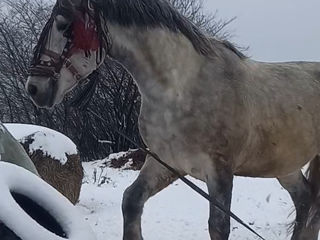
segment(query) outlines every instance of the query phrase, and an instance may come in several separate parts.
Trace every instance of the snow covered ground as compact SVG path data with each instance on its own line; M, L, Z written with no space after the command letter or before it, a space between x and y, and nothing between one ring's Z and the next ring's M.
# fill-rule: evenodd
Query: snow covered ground
M142 222L142 227L145 240L202 240L209 239L207 224L209 210L207 201L179 181L176 182L149 200L145 207ZM110 168L105 166L102 160L89 163L83 163L85 174L81 195L77 208L83 215L86 221L97 235L97 240L120 240L122 236L122 224L121 201L124 190L139 176L137 171ZM292 202L288 194L275 179L256 179L235 177L232 207L232 211L243 219L268 240L280 240L291 239L287 231L288 224L294 220L295 214ZM37 147L45 148L47 152L61 158L69 151L77 151L71 140L49 129L44 128L39 131L39 127L16 125L6 125L16 138L20 139L35 132L42 132L44 137L38 136L36 141ZM257 238L233 220L230 240L253 240ZM205 184L199 181L193 180L205 190ZM122 154L111 155L109 159L119 157Z
M209 239L207 224L208 215L209 211L207 202L191 190L181 182L178 181L173 184L149 200L145 207L142 222L142 228L145 239L152 240L202 240ZM101 168L101 161L90 163L84 163L85 175L84 182L79 203L76 207L84 214L85 218L91 226L96 234L98 240L120 240L122 236L122 226L121 203L122 195L126 187L130 185L138 175L137 171L106 168ZM281 240L290 239L287 229L288 224L292 222L295 216L293 205L287 192L283 190L277 181L273 179L262 179L244 178L236 177L234 184L234 188L232 206L232 210L268 240ZM231 240L252 240L257 238L241 226L232 220L232 227ZM202 182L194 180L194 181L205 190L205 186Z

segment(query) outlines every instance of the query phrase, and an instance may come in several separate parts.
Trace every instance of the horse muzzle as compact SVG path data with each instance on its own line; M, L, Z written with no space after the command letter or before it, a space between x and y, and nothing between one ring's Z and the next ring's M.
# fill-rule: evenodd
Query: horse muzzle
M25 88L31 99L38 107L42 107L49 108L53 107L54 103L54 97L55 85L56 85L53 79L49 77L35 76L30 76L26 84Z

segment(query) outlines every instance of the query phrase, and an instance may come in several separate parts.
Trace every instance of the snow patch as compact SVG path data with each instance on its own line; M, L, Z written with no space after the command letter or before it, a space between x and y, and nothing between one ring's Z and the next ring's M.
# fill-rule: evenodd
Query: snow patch
M112 160L116 160L126 156L129 152L121 152L117 153L113 153L109 155L109 156L102 160L99 160L91 162L91 165L95 168L99 168L101 169L106 167L110 167L111 165Z
M72 141L71 139L60 133L51 129L45 127L33 125L23 124L4 124L8 130L17 140L21 142L25 142L28 136L33 135L32 138L34 141L29 145L30 154L37 150L41 150L45 154L56 160L60 161L61 164L65 164L67 161L67 155L72 155L78 153L76 145Z
M105 159L103 160L107 162L112 160L113 159L118 159L125 156L125 155L129 153L127 152L121 152L117 153L113 153L111 154Z
M165 239L186 240L210 239L207 224L209 212L209 206L208 202L180 181L177 181L147 201L142 218L142 226L144 238L152 240L161 240ZM115 240L122 239L122 229L123 221L121 207L123 192L137 177L140 172L106 167L106 160L87 163L83 163L85 174L85 180L81 190L80 201L77 206L83 213L96 234L98 240ZM288 224L292 223L295 217L293 204L288 193L282 188L276 179L267 179L235 177L232 204L232 210L266 239L273 240L290 240L290 235L287 231ZM231 220L231 227L230 240L251 240L257 238L233 220ZM189 179L206 191L206 185L202 182L189 177ZM102 184L101 179L108 179ZM124 155L120 153L111 157Z

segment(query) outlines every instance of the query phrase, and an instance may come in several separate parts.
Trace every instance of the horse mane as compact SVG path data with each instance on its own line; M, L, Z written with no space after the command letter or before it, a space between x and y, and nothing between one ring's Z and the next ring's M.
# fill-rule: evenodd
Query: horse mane
M96 0L92 0L96 7L96 9L100 9L106 19L111 22L127 27L132 26L136 26L148 28L153 28L157 27L169 29L170 31L182 33L192 44L196 51L203 55L207 56L215 53L215 45L211 37L207 36L203 31L188 19L177 11L167 0ZM245 55L240 52L236 47L229 42L225 41L220 42L228 49L232 51L241 58L245 58Z
M243 53L242 53L235 45L230 42L226 40L224 40L223 42L222 40L222 45L223 43L224 47L228 49L234 53L241 59L245 59L248 57Z
M243 53L236 48L233 44L228 41L221 41L211 37L206 34L198 27L188 19L177 11L167 0L91 0L95 10L95 18L97 25L99 34L100 42L103 46L102 46L108 53L111 46L111 42L109 34L104 23L101 22L101 16L103 16L109 21L127 27L135 25L136 26L148 28L153 28L157 27L169 29L170 31L182 33L192 44L196 51L202 55L209 56L216 53L216 44L219 43L229 50L236 54L241 59L245 59L246 57ZM32 62L33 65L39 60L48 38L49 33L55 16L60 14L69 17L73 15L73 10L61 6L57 3L54 7L50 18L42 31L37 44L34 50L34 56Z

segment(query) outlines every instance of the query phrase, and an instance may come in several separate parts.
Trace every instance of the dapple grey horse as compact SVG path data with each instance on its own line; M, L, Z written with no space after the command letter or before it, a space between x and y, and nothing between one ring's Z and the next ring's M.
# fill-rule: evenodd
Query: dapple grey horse
M290 193L296 209L296 218L292 240L316 240L320 225L319 219L320 161L318 157L320 150L320 63L308 62L266 63L258 62L245 57L230 43L210 38L180 14L166 0L58 0L36 46L29 77L26 88L35 103L41 107L50 107L61 102L66 93L100 66L107 54L126 67L136 81L142 96L142 106L139 120L141 135L150 149L158 154L162 160L184 175L190 175L207 183L209 195L221 202L226 208L230 210L233 175L256 177L277 178L282 186ZM146 161L136 181L125 191L123 199L124 240L142 240L141 217L144 204L148 199L176 180L176 176L149 157ZM210 209L209 228L211 239L218 240L228 240L231 219L211 205ZM300 169L310 161L308 178L304 177Z

